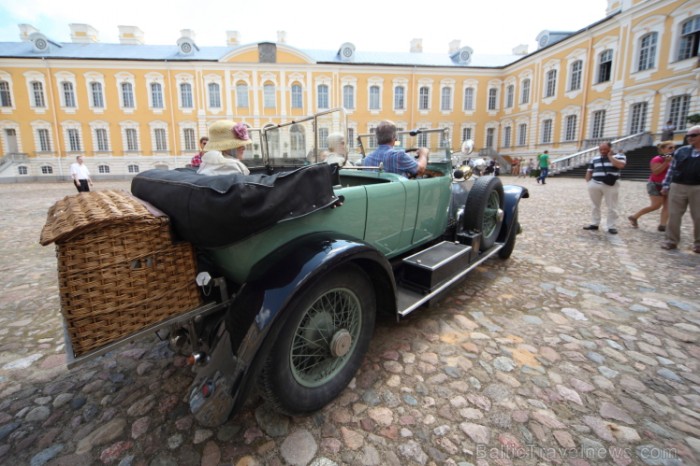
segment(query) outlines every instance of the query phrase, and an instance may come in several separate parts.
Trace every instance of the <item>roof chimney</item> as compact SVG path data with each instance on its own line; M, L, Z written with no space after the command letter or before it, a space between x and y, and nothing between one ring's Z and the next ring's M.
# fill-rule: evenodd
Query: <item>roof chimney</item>
M512 54L517 55L527 55L528 53L528 45L526 44L519 44L519 45L512 49Z
M125 45L140 45L144 44L144 35L143 31L139 28L135 26L118 26L119 32L119 38L120 44Z
M422 39L418 38L415 38L411 40L410 51L412 53L422 53L423 49L422 44Z
M453 54L454 53L459 49L461 45L461 41L459 40L452 40L449 44L449 54Z
M240 36L239 38L239 33L238 31L234 31L228 30L230 31L226 31L227 41L227 46L238 46L239 44Z
M28 24L19 24L18 26L20 30L20 34L19 36L21 41L25 42L29 42L29 37L32 33L39 32L39 30L32 26Z
M284 44L286 43L286 31L277 31L277 43Z
M188 38L194 41L196 33L191 29L183 29L180 31L181 37Z
M71 33L71 39L73 43L94 43L99 42L98 35L98 31L90 25L86 24L73 23L69 25Z

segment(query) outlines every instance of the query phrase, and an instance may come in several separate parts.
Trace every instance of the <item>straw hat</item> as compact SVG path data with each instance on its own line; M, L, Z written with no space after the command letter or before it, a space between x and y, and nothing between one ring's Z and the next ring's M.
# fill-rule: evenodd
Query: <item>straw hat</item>
M213 123L209 128L209 140L205 146L205 151L216 150L221 151L235 149L252 143L248 135L247 127L242 123L236 123L230 120L223 120Z

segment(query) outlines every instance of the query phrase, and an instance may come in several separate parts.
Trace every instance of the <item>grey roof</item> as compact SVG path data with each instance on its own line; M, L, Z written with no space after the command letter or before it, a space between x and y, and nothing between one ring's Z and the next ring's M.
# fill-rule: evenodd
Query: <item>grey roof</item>
M35 52L31 42L0 42L0 58L35 58L117 60L178 61L217 61L235 50L255 44L224 47L210 46L200 46L192 55L181 55L177 45L131 45L100 43L56 43L52 42L47 52ZM390 66L431 66L460 68L465 66L472 67L497 67L504 66L522 57L522 55L485 55L473 54L469 65L455 64L448 54L426 53L365 52L356 51L354 59L350 62L342 61L338 55L338 50L317 50L297 49L318 63L389 65Z

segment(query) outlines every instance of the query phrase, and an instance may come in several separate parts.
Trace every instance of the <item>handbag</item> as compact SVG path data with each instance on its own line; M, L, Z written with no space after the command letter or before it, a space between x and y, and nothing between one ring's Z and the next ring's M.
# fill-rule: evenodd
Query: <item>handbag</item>
M618 177L610 174L605 173L607 174L603 177L601 181L605 184L609 186L614 186L616 182L618 179Z

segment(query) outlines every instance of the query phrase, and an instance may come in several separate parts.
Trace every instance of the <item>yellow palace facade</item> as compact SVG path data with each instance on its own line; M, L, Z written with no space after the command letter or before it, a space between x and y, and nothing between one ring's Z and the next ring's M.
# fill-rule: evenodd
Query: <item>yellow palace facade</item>
M94 177L128 176L150 168L176 168L188 163L213 120L230 119L258 128L287 122L326 109L341 107L347 113L348 139L352 143L357 135L371 132L382 119L393 119L400 128L448 128L449 140L423 142L432 148L448 145L457 151L463 141L470 138L484 155L531 156L547 149L555 158L582 150L601 141L647 132L657 140L668 119L676 126L676 141L681 142L689 115L700 113L700 3L680 0L609 0L605 18L577 32L543 31L538 37L538 50L528 53L522 45L506 56L480 56L469 47L452 41L444 54L423 54L420 39L414 39L409 52L385 53L363 52L347 42L331 50L300 50L288 44L280 31L277 42L241 44L236 31L228 31L226 43L219 47L199 47L188 29L173 45L146 45L138 27L120 26L120 44L100 44L97 31L85 24L71 24L71 43L56 43L29 25L20 25L20 41L0 43L0 182L65 178L76 155L83 155Z

